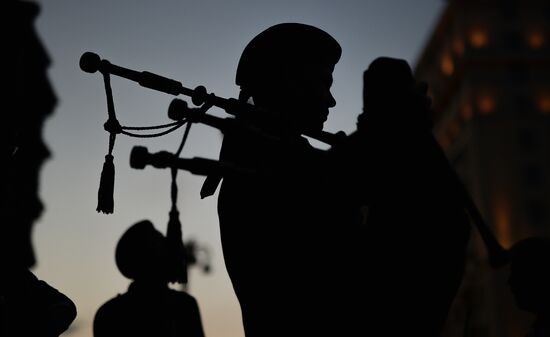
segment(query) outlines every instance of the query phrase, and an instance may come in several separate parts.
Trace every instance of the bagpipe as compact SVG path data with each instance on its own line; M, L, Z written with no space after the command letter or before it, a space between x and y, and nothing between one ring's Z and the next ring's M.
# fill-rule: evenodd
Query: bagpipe
M222 109L231 116L253 116L261 112L258 107L234 98L223 98L208 92L203 85L192 89L185 87L178 81L146 71L138 71L115 65L91 52L85 52L80 59L80 68L87 73L95 73L99 71L104 77L109 117L103 128L110 134L109 148L101 178L98 194L98 212L113 213L113 201L112 194L114 178L110 173L114 174L112 150L115 136L120 133L130 136L140 137L129 131L166 128L167 129L152 136L161 136L173 131L187 123L187 128L178 150L174 153L163 151L153 154L149 153L145 147L137 146L132 149L130 159L130 167L142 170L147 164L160 169L169 168L172 172L172 209L169 218L175 222L178 215L175 200L177 193L175 178L178 169L186 170L194 174L206 176L218 172L247 172L247 170L221 161L197 157L193 158L179 158L180 154L192 123L201 123L218 129L223 132L253 132L277 142L277 137L267 134L251 125L240 122L234 118L222 118L207 114L206 111L214 106ZM143 87L162 92L175 96L182 95L190 97L196 108L190 108L186 102L177 98L173 99L168 110L168 116L174 123L145 128L133 128L121 126L116 118L109 80L111 74L136 82ZM460 189L465 208L472 222L477 229L487 250L490 265L496 269L510 262L509 252L500 244L455 171L451 169L453 173L453 178ZM323 131L304 135L329 145L336 145L346 136L344 132L333 133Z
M191 124L184 118L180 118L171 123L160 125L142 127L124 126L120 124L115 112L113 95L110 82L110 75L113 74L140 82L143 86L169 93L175 94L174 88L169 79L147 72L140 73L111 64L105 60L101 60L98 55L87 51L80 57L80 68L84 71L90 73L100 72L103 76L107 99L108 118L104 125L104 129L109 133L109 148L103 165L98 192L98 201L96 211L105 214L110 214L114 212L114 184L115 172L113 151L117 134L121 134L132 137L143 138L159 137L170 133L187 124L182 141L174 154L166 152L153 155L149 155L145 147L137 146L132 150L131 167L141 169L150 164L159 168L171 168L171 200L172 204L169 214L166 236L173 263L169 281L187 284L188 280L188 267L193 266L199 266L206 273L210 272L210 254L207 247L193 240L183 241L182 229L177 206L178 187L176 181L178 169L185 169L195 174L205 175L217 169L226 169L219 166L217 161L200 158L194 158L187 161L184 167L173 164L171 159L179 157L188 136ZM202 108L206 111L210 106L205 104ZM143 133L142 131L157 131L154 133ZM156 165L153 159L161 159Z

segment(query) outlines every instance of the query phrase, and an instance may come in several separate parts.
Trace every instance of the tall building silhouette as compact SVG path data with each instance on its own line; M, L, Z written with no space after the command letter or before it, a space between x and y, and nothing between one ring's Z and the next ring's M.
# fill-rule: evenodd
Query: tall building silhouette
M535 0L449 0L415 66L416 77L429 83L434 111L434 133L461 177L487 222L502 245L507 248L521 239L534 235L550 236L550 2ZM466 275L459 295L449 316L444 336L520 337L525 335L532 317L516 308L507 285L507 268L494 270L488 264L486 251L482 241L474 229Z

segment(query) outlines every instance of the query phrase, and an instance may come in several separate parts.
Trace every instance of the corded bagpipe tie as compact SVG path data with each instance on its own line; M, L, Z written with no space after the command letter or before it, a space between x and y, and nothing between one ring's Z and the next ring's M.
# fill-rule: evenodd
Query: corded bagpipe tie
M105 160L103 165L98 192L98 202L96 211L107 214L113 213L114 207L114 180L115 172L113 150L117 134L122 132L122 128L116 117L112 92L110 81L110 77L108 72L102 72L104 80L107 99L108 119L103 128L109 133L109 143L108 152L105 156Z
M101 175L100 184L98 192L98 197L97 212L108 214L113 213L114 209L114 180L115 172L113 151L117 134L123 134L127 136L141 138L151 138L163 136L176 130L186 123L185 119L180 120L171 123L159 125L142 127L130 126L121 126L116 116L112 91L110 80L110 76L108 72L102 72L104 80L107 99L108 115L108 119L103 128L109 133L109 143L108 154L106 155ZM156 130L158 129L166 129L157 133L147 134L142 134L130 132L128 130L144 131L145 130Z

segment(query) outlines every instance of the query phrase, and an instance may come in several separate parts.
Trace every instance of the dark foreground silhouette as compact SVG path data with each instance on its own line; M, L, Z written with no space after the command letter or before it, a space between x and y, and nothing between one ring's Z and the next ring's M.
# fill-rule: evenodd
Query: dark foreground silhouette
M58 336L67 329L76 317L76 306L69 298L44 281L37 278L30 270L37 263L31 239L32 228L44 209L39 196L39 179L42 166L50 154L48 148L42 139L43 125L46 119L54 110L56 99L47 76L50 60L45 49L35 31L34 23L40 9L35 3L18 1L7 1L2 7L2 13L7 19L3 22L9 23L7 35L3 42L3 49L7 57L4 75L4 96L2 113L3 123L2 131L0 176L2 180L0 210L2 217L0 225L0 336Z
M359 115L356 132L343 137L328 150L317 150L302 134L318 134L336 102L331 93L332 75L342 51L336 40L324 31L305 24L285 23L268 28L253 39L244 50L237 69L236 82L240 87L239 100L255 104L258 113L237 115L237 120L252 127L256 132L225 133L219 159L259 173L250 175L225 174L221 176L210 175L203 186L202 197L211 195L222 177L218 203L221 239L226 267L241 307L246 336L438 336L462 277L470 228L463 201L446 158L432 136L426 87L414 80L410 67L405 61L386 57L375 60L364 73L364 111Z
M510 249L511 255L509 278L509 286L519 309L524 310L531 313L535 316L535 320L530 330L525 337L550 337L550 238L533 237L522 240L517 243Z
M126 293L120 294L104 303L98 310L94 319L93 329L94 337L121 336L177 336L204 337L204 335L198 303L191 295L183 291L176 291L168 287L169 280L173 277L172 259L170 255L173 251L169 247L166 237L156 230L151 222L144 220L133 225L121 237L116 248L116 264L122 274L133 281L130 285Z

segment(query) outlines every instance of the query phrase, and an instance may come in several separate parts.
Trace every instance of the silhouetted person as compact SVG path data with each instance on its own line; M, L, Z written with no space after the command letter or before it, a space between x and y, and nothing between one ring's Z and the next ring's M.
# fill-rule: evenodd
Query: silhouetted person
M2 4L2 13L7 19L3 22L9 23L3 44L5 58L4 86L2 118L3 118L0 176L1 180L0 227L0 336L58 336L68 328L76 316L76 307L69 298L44 281L38 279L29 269L37 263L31 239L32 227L43 211L43 205L39 196L39 179L42 166L50 154L48 149L42 138L44 120L54 111L56 99L47 76L47 70L50 60L34 28L34 22L39 12L39 7L34 3L18 1L8 1Z
M522 240L517 243L510 249L511 257L509 280L509 285L519 309L527 311L535 315L535 320L530 330L525 337L550 337L550 238L534 237Z
M225 175L219 192L218 211L225 264L240 304L246 336L435 336L439 331L461 279L468 228L465 215L447 176L449 168L439 149L431 142L427 111L429 104L423 88L417 85L406 61L385 58L376 60L365 73L365 109L358 122L357 131L337 142L327 151L314 148L302 134L314 134L321 131L331 109L337 104L331 93L333 70L341 55L341 48L335 39L320 29L304 24L286 23L270 27L258 35L246 46L238 65L236 82L241 88L240 101L251 101L258 109L257 113L236 116L241 121L261 130L269 137L247 132L225 134L220 159L257 171L256 175ZM213 193L216 177L205 182L203 196Z
M438 336L463 277L470 226L465 207L465 197L462 191L461 184L442 150L431 133L431 113L422 103L423 97L414 93L427 88L414 80L411 69L405 61L388 58L379 58L372 62L364 75L364 112L359 118L357 134L363 134L364 164L356 162L351 164L359 168L370 177L363 181L366 192L365 204L369 207L366 219L365 266L369 274L365 282L365 300L378 312L372 316L371 331L378 336L399 336L403 335L426 336Z
M173 290L168 287L171 270L170 265L172 261L166 238L160 232L156 230L151 222L144 220L133 225L123 234L117 245L115 254L117 267L124 276L133 280L126 293L120 294L106 302L100 307L95 315L93 329L94 337L151 336L167 336L204 337L203 329L198 304L194 297L185 292Z

